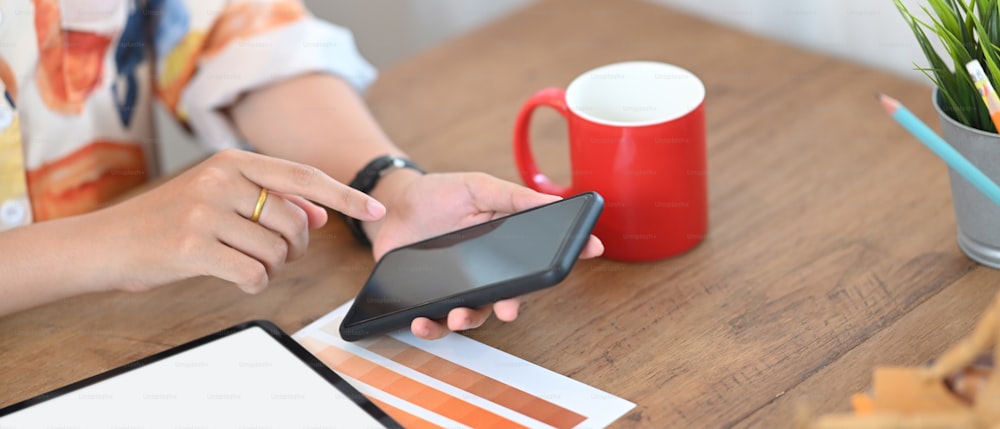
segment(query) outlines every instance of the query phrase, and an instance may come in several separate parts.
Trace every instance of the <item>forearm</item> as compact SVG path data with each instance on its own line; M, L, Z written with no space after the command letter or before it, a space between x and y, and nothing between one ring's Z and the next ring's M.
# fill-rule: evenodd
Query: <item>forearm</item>
M393 144L370 113L364 102L351 86L341 79L329 74L310 74L286 80L257 90L241 98L228 110L239 131L258 152L268 155L313 165L343 183L349 183L368 162L382 155L406 156L404 152ZM411 169L397 170L382 179L370 194L392 210L394 196L401 192L419 174ZM364 227L367 234L372 237L380 226L380 222L366 222Z
M111 281L107 276L115 267L109 267L112 261L102 260L103 251L100 235L92 232L96 223L92 216L84 215L43 222L10 230L0 233L0 255L6 255L0 262L0 315L5 315L46 303L84 293L105 290Z
M235 103L228 112L240 133L260 153L312 165L319 168L338 181L348 183L365 164L380 155L390 154L404 156L403 152L392 143L371 115L363 101L350 85L335 76L327 74L309 74L282 81L247 94Z

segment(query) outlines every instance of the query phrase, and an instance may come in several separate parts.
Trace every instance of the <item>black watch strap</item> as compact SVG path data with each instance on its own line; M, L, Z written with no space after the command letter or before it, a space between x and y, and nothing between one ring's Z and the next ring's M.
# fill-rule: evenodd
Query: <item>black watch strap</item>
M383 155L371 161L357 173L353 180L349 184L349 186L367 194L371 192L377 185L380 179L390 172L397 169L406 168L414 170L422 174L425 172L414 163L408 159L391 155ZM367 246L372 244L363 229L360 220L344 215L342 215L350 231L355 238L360 243Z

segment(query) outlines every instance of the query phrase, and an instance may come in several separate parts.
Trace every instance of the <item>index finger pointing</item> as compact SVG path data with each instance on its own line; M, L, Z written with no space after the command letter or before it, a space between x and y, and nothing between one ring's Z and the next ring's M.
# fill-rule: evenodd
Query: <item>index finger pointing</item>
M316 167L291 161L248 152L244 152L249 157L237 163L240 173L249 180L272 191L300 196L352 217L367 221L377 220L384 216L386 209L381 203L368 195L335 180Z

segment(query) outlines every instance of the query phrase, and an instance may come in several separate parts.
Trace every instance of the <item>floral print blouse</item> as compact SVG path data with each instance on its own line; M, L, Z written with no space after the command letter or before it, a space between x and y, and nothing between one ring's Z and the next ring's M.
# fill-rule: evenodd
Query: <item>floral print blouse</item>
M313 18L298 0L0 0L0 133L0 230L98 209L113 198L155 176L157 170L152 103L156 99L205 145L214 150L240 146L239 137L220 110L249 90L304 73L325 72L336 74L361 90L375 78L375 69L358 54L350 31Z

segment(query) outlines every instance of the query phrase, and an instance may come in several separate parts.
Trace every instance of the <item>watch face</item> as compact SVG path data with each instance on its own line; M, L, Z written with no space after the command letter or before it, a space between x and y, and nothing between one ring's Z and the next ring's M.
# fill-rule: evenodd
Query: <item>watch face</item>
M423 170L407 159L390 155L385 155L377 158L367 164L357 175L349 185L354 188L366 193L370 192L376 185L380 178L392 170L402 168L410 168L423 173Z
M375 187L382 176L393 170L403 168L410 168L423 174L425 172L415 164L407 159L390 155L385 155L377 158L367 164L363 169L359 171L355 177L349 184L349 186L362 192L366 193L370 193ZM363 245L370 245L370 241L362 228L359 220L343 215L349 229L353 236Z

